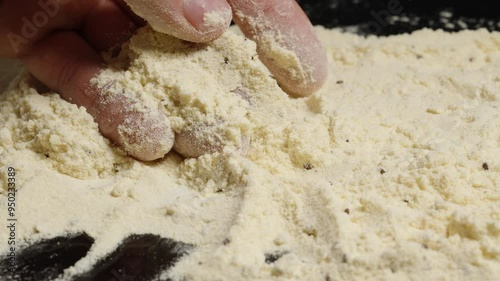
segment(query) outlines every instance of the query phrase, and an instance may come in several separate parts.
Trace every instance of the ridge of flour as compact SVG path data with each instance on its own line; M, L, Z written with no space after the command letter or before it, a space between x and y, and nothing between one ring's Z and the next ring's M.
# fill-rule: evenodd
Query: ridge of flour
M391 37L365 37L315 27L329 57L329 79L321 90L307 98L291 99L283 92L257 57L254 43L230 32L211 43L196 45L154 32L147 27L140 30L116 57L105 56L111 67L93 81L110 89L110 93L124 93L142 101L145 106L161 110L168 116L176 134L197 126L205 126L198 137L220 144L220 152L186 160L174 152L153 163L142 163L131 158L100 135L96 124L85 110L62 100L57 94L38 90L27 73L21 74L0 97L0 205L6 205L6 166L16 167L18 184L18 240L25 244L52 237L84 232L96 240L84 258L66 270L59 280L67 280L87 270L113 250L130 234L152 233L196 246L161 278L179 280L472 280L496 280L500 271L500 33L481 30L455 33L427 30ZM274 262L266 262L266 254L281 256ZM7 251L7 243L1 243L0 254ZM0 232L0 241L7 241L6 232ZM0 220L5 221L6 212L1 211Z

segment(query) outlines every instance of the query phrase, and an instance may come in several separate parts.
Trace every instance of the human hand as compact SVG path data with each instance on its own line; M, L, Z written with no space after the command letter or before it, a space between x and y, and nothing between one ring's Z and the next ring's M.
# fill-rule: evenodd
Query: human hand
M30 0L20 1L0 0L0 56L19 58L33 75L51 89L58 92L65 100L86 108L98 124L102 134L119 145L132 156L141 160L148 161L160 158L171 150L174 140L174 135L167 117L157 110L150 109L134 110L141 105L125 95L101 95L107 89L99 89L89 82L105 67L99 54L127 40L143 22L137 15L147 20L154 29L193 42L207 42L215 39L225 31L234 15L234 19L246 36L256 41L261 59L275 76L282 87L290 93L297 95L307 95L318 89L326 79L326 60L309 21L295 1L291 0L186 0L125 0L134 12L122 0Z

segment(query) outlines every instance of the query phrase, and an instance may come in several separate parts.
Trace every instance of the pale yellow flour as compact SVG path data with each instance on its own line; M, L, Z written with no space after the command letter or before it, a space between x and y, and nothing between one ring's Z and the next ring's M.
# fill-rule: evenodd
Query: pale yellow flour
M168 116L180 140L197 142L214 153L187 160L173 152L155 163L142 163L131 158L100 135L96 124L84 109L67 103L54 93L41 93L34 88L27 74L20 75L0 98L0 181L6 186L6 166L14 166L18 172L18 238L25 243L72 233L86 232L96 240L89 253L58 278L65 281L88 269L118 246L121 240L133 233L152 233L195 245L195 249L161 277L193 281L246 280L498 280L500 269L500 35L483 30L454 33L424 30L410 34L383 38L363 37L334 30L315 28L328 54L329 80L320 91L306 98L292 99L285 94L259 60L254 43L230 32L211 43L196 45L154 32L147 27L140 30L115 58L106 56L112 67L93 81L101 86L114 81L109 93L125 91L150 108L157 108ZM273 263L265 263L265 254L285 253ZM5 209L6 193L4 187L0 191L0 206ZM7 252L7 243L0 243L0 253ZM0 221L6 221L6 211L0 211ZM0 241L6 241L6 232L1 231Z

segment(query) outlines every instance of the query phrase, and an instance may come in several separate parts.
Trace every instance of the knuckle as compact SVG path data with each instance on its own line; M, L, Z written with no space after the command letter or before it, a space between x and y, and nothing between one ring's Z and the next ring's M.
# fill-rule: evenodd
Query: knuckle
M62 65L57 76L57 89L63 91L68 88L70 84L75 78L78 73L79 68L80 68L81 61L77 59L73 59L66 62L66 63Z

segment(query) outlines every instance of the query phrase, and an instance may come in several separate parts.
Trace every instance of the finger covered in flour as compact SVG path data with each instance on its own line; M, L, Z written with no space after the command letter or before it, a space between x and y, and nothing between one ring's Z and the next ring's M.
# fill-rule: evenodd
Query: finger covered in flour
M295 0L229 0L234 15L234 19L245 35L257 43L257 50L261 60L273 74L284 90L290 94L297 96L306 96L318 90L325 83L327 76L327 58L309 20Z
M219 37L227 28L231 21L231 9L226 0L126 0L126 2L136 14L147 20L150 25L157 31L169 34L187 41L196 42L204 42L211 41Z
M31 73L39 80L53 90L57 91L64 99L79 106L85 107L97 123L102 134L118 145L130 155L140 160L151 161L162 157L171 150L174 140L174 134L170 126L168 118L159 111L143 107L138 101L125 94L108 94L105 89L93 85L91 81L103 68L101 58L90 45L74 32L59 32L35 44L37 52L22 56L21 59Z

